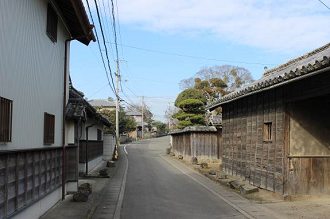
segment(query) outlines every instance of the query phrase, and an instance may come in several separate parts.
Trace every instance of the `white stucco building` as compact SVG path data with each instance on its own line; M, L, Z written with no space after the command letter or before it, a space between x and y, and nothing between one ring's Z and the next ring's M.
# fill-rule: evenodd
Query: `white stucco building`
M78 148L74 145L69 146L68 130L70 125L65 123L65 108L68 100L70 40L77 40L87 46L91 40L95 40L85 9L81 0L0 0L0 135L0 218L38 218L57 202L65 196L66 192L76 188L77 180Z

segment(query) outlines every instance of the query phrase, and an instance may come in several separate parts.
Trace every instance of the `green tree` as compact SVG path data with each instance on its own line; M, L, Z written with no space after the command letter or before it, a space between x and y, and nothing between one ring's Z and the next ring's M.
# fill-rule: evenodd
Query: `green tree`
M195 88L202 91L206 97L208 104L212 102L216 99L229 93L249 83L253 82L251 74L247 69L241 67L229 65L225 65L219 66L215 65L215 66L203 68L199 71L191 78L181 80L180 84L180 88L184 90L184 89Z
M175 113L172 117L177 119L179 120L178 127L180 129L182 129L188 126L192 126L205 125L205 118L204 116L205 112L204 107L207 102L207 100L201 91L197 89L191 88L186 90L185 90L179 94L175 102L175 106L181 109L179 112Z
M152 124L153 126L157 128L157 133L165 133L166 131L166 127L168 126L164 123L159 121L154 121Z
M123 133L132 131L136 129L136 123L131 117L126 115L125 111L121 108L120 107L119 114L119 133L121 134ZM113 125L112 125L109 127L104 128L104 133L107 134L111 134L115 135L115 129L116 115L116 111L114 110L110 111L108 110L104 110L101 112L100 113L110 120Z

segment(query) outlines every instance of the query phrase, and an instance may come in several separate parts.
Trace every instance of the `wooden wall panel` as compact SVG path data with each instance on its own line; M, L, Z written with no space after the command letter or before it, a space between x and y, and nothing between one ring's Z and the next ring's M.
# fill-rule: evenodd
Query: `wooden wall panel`
M272 191L283 193L283 162L283 148L283 133L278 133L283 131L283 103L281 93L276 90L250 96L223 105L223 170L229 174L241 177L256 186ZM265 122L272 122L272 127L271 131L272 139L269 141L264 141L263 135Z
M42 198L42 196L48 194L61 185L62 163L62 148L50 148L41 150L40 149L24 151L1 151L0 156L0 173L2 177L0 177L0 218L10 217L24 207L30 204L35 200ZM74 165L68 165L66 169L70 174L70 180L77 180L78 176L76 169L77 169L77 147L67 147L67 159L72 159L74 160L67 160L66 163L74 163Z
M196 157L200 160L211 160L219 158L219 145L221 146L223 145L218 143L218 140L222 138L221 131L216 132L187 132L175 134L172 134L172 142L173 150L177 155L181 155L185 158ZM220 132L220 137L219 135Z

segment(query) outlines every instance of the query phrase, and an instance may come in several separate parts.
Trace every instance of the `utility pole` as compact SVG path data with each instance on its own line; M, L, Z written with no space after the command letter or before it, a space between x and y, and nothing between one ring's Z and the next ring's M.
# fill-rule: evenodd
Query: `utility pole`
M142 138L143 140L144 134L144 96L142 96L142 133L141 131Z
M116 145L115 158L117 158L118 154L118 148L120 144L119 126L119 100L119 86L118 84L120 79L119 72L119 60L116 60L116 75L115 73L116 79L116 142L117 140Z
M171 128L171 117L169 117L169 121L168 125L169 127L169 131ZM170 108L171 102L169 102L168 111L169 115L170 113Z

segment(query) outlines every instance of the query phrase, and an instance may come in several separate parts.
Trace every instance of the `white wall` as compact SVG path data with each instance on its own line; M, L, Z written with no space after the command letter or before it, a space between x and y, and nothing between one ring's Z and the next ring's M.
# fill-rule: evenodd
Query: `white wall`
M75 122L72 120L68 121L66 121L66 140L68 144L74 144L75 142L74 143L75 133Z
M44 147L43 140L44 112L55 115L55 142L52 146L60 146L62 137L62 113L63 83L65 48L65 40L70 37L60 19L58 21L58 36L57 43L53 43L46 34L47 1L43 0L1 0L0 3L0 68L0 96L8 99L13 100L13 111L12 142L5 144L0 144L0 150Z
M114 136L110 134L107 134L103 135L103 137L104 141L103 142L103 160L110 160L112 159L115 147L115 136Z
M98 157L88 162L88 172L92 171L92 170L100 164L101 164L102 160L103 162L103 157L101 156L99 157ZM79 173L85 173L86 169L86 163L79 163Z
M12 219L37 219L41 217L44 214L59 201L61 200L62 194L62 189L60 186L59 188L30 206L24 210L12 217ZM66 191L76 191L77 186L77 182L70 182L65 184L67 189Z
M86 140L86 127L95 123L97 124L89 128L88 135L88 139L91 140L97 140L97 129L103 130L103 124L97 120L95 119L88 118L83 129L82 140Z

